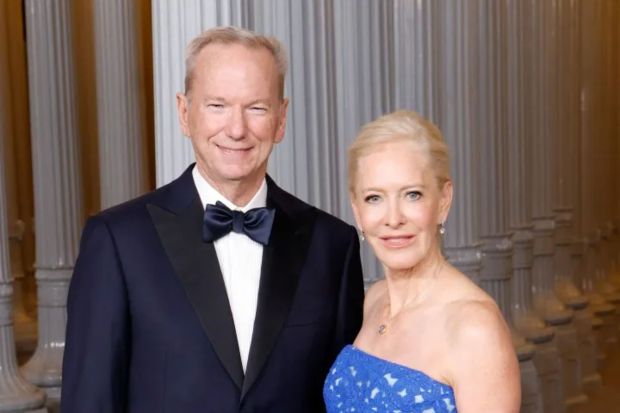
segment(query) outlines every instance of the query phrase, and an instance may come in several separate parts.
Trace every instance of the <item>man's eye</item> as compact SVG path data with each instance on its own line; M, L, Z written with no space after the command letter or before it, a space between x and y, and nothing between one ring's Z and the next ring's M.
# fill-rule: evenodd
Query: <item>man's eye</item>
M206 106L209 108L215 110L222 110L224 107L224 105L222 104L215 103L211 103Z
M265 113L267 112L267 108L259 106L252 106L254 107L250 107L250 109L252 112L261 113Z
M367 203L376 203L380 201L380 196L376 195L369 195L365 197L364 200Z

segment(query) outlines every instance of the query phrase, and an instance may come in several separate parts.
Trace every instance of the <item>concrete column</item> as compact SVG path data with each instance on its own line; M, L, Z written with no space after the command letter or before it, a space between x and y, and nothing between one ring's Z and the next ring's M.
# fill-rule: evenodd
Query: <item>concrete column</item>
M575 253L575 241L580 235L578 224L579 182L578 178L580 165L578 150L580 131L580 89L581 85L580 54L580 13L577 0L566 2L557 2L557 12L556 25L557 29L556 44L558 52L556 61L558 65L567 70L558 70L555 85L557 102L552 136L554 149L552 153L554 172L552 189L553 207L556 216L555 251L555 291L559 299L568 307L574 311L574 321L578 338L578 356L583 386L597 386L601 384L601 377L596 370L596 353L594 333L592 329L592 318L587 308L589 303L588 298L583 294L575 281L580 255Z
M612 250L612 258L613 272L611 280L617 288L620 288L620 167L616 161L612 166L612 176L614 179L611 191L614 198L613 202L615 214L614 215L614 236L615 244ZM611 107L617 110L609 115L616 123L612 123L612 129L620 130L620 81L616 75L612 80L612 89L614 93L611 98ZM616 41L613 45L614 49L612 53L615 58L612 65L612 73L617 73L620 69L620 45ZM617 139L612 139L613 145L611 152L613 159L620 159L620 144ZM612 39L615 38L620 38L620 25L615 24L610 35ZM615 2L613 11L615 16L609 18L616 22L620 16L620 6Z
M20 92L16 91L15 83L20 83L14 77L14 73L19 72L23 68L16 64L15 53L11 40L11 33L15 33L15 28L11 29L12 20L16 11L21 15L21 10L12 10L10 4L6 3L0 6L0 60L3 66L0 70L0 89L4 99L0 108L3 112L0 116L4 115L4 125L0 126L4 147L4 156L0 160L4 165L7 224L10 260L10 267L13 280L13 315L15 323L16 336L22 338L36 334L36 322L26 310L24 293L26 269L31 269L29 265L25 265L27 249L26 233L27 227L25 221L30 219L29 214L25 211L24 196L28 191L24 184L29 178L21 175L17 167L23 146L20 141L27 138L27 130L22 123L27 120L27 116L21 116L22 109L19 105L22 101Z
M348 172L345 158L339 148L347 147L354 138L358 124L349 125L350 116L338 117L336 70L335 60L337 55L344 53L335 39L340 35L353 36L352 27L342 24L339 28L335 28L334 13L351 6L350 2L342 2L338 6L327 0L307 2L283 2L276 0L265 0L255 7L249 21L254 30L276 37L284 44L289 54L289 68L286 81L286 95L290 100L286 137L275 149L270 159L269 172L279 185L297 196L318 207L352 222L353 218L350 212L348 190L346 186ZM351 127L350 134L340 135L337 130L337 123ZM349 75L350 82L354 82L359 78ZM366 6L360 6L359 10L366 10ZM369 37L374 30L368 30Z
M74 78L72 56L69 0L26 0L26 9L32 149L35 208L36 242L36 278L38 286L38 344L34 355L22 369L24 376L33 383L44 388L52 399L60 396L62 357L65 343L66 301L68 286L77 254L82 215L77 149L76 116L74 97Z
M439 79L438 60L441 48L439 47L441 24L439 9L439 3L432 0L394 0L394 25L395 29L394 42L394 108L404 108L414 110L437 123L438 111L438 97Z
M535 354L533 345L528 343L520 332L513 327L512 310L513 295L511 290L513 243L508 223L509 213L509 196L508 163L509 123L507 117L509 81L508 76L508 44L516 45L515 33L509 30L509 14L513 17L512 26L516 23L517 4L506 1L487 3L480 2L481 20L479 24L480 49L478 56L477 87L480 96L479 105L473 110L477 112L477 121L473 134L480 136L480 161L478 166L480 179L480 232L482 244L482 267L480 277L480 285L494 297L512 329L513 342L520 362L521 378L523 391L521 412L542 412L542 397L539 378L534 363ZM553 335L548 331L545 337L548 342Z
M616 307L610 303L598 288L599 280L604 278L600 257L601 245L600 217L601 213L600 208L601 197L599 188L601 184L598 169L600 169L600 147L593 137L602 136L600 114L602 109L600 105L601 78L600 55L600 24L602 15L601 2L590 2L582 1L579 10L581 22L581 57L580 62L581 76L580 111L581 115L580 140L581 167L580 174L580 196L581 238L584 263L580 286L590 301L590 312L597 317L593 320L597 341L599 361L604 358L608 347L616 344L618 339L617 326L614 315Z
M546 157L546 165L539 165L538 177L542 182L539 188L547 194L535 203L534 210L539 223L543 224L550 217L553 222L550 240L540 233L540 246L538 259L542 284L542 296L546 302L539 307L543 312L555 308L555 298L559 299L558 290L562 291L565 299L563 303L573 317L574 313L571 309L579 309L587 305L587 300L574 285L570 273L570 254L573 208L568 191L569 179L566 164L571 156L570 139L566 134L565 115L567 104L567 91L571 88L566 71L561 74L565 61L566 27L562 22L566 2L550 1L541 6L542 47L544 51L542 77L543 82L540 102L544 107L538 137L543 140L542 151ZM558 344L564 368L564 384L565 398L567 406L586 402L587 398L582 390L579 340L575 321L557 324ZM544 159L538 158L538 163ZM546 253L552 254L549 258Z
M439 41L441 46L437 60L439 73L439 86L437 92L438 124L450 148L452 156L452 174L455 180L453 200L449 218L446 223L446 233L444 237L444 253L452 264L475 281L479 281L481 262L479 234L478 196L471 196L479 192L479 179L477 166L479 161L479 138L475 132L474 126L477 121L474 109L479 103L476 95L470 92L471 85L476 83L477 67L474 62L480 46L477 30L479 22L479 6L476 1L455 2L448 0L436 1L440 26Z
M10 266L13 282L14 296L14 318L18 331L34 331L36 327L34 320L27 314L24 301L23 288L25 273L23 262L24 234L25 236L26 225L24 221L20 219L19 212L19 207L18 182L15 178L15 163L14 148L15 136L4 135L4 147L5 157L0 159L4 163L5 177L6 209L7 213L8 225L7 230L8 234L10 261ZM13 129L9 126L11 122L5 120L5 130L12 135ZM8 86L6 94L11 93L10 86ZM4 83L5 79L0 79L0 82Z
M145 176L142 145L142 128L144 103L140 99L140 90L141 81L138 65L138 50L136 26L136 3L131 0L94 0L94 9L98 124L99 136L99 160L101 199L101 208L103 209L138 196L145 190Z
M346 155L348 147L355 137L362 125L393 110L393 73L394 43L403 27L394 22L394 11L397 6L392 2L378 2L370 0L344 0L333 3L333 16L334 44L332 66L335 76L335 96L334 118L338 143L335 149L340 158L339 173L343 180L341 186L344 191L347 173ZM367 243L362 246L362 260L366 284L372 283L383 275L383 269ZM349 205L342 205L349 213ZM295 102L298 97L292 96Z
M478 121L472 134L479 136L480 160L478 164L480 183L480 200L479 217L482 258L482 266L480 278L480 285L495 298L506 319L510 321L511 295L510 283L512 275L510 260L513 246L507 224L508 193L507 188L506 150L507 136L505 113L506 105L506 14L506 2L494 2L481 8L481 19L479 26L480 46L481 50L478 56L477 86L480 98L476 110Z
M618 93L617 89L619 68L617 63L618 43L616 32L616 28L619 16L617 2L606 0L602 2L601 37L601 68L602 74L599 80L601 84L602 96L601 116L603 143L601 148L602 170L601 187L611 189L609 190L599 191L604 212L602 254L603 278L599 284L599 290L609 302L616 306L615 318L616 334L620 341L620 289L613 281L614 277L615 221L618 211L614 209L615 205L614 188L617 187L618 178L616 173L618 160L613 154L619 138L617 124L618 124L615 97Z
M45 401L45 393L26 381L20 373L17 366L13 322L13 287L15 279L11 270L11 258L8 241L9 237L8 224L5 176L5 162L1 161L0 166L0 412L14 412L35 411L46 412L46 409L41 409ZM4 82L7 78L3 72L4 66L0 70L0 113L0 161L5 159L4 144L7 140L4 115L6 111L5 103L7 99ZM5 44L0 41L0 56L6 56ZM5 26L0 19L0 35L4 37Z
M532 126L530 142L536 142L530 158L532 198L533 242L533 265L532 269L533 281L533 307L545 321L556 328L556 338L562 364L562 391L545 400L545 411L564 412L566 405L574 402L572 389L580 389L580 374L578 361L575 355L577 344L576 330L572 324L573 314L554 294L554 267L553 263L555 219L552 209L551 194L552 164L550 159L552 144L551 138L553 114L550 107L553 103L553 95L555 91L553 73L549 66L554 64L556 50L554 46L555 32L554 20L555 4L550 2L528 1L526 7L532 27L527 33L530 57L527 68L530 79L526 103L527 107L531 108L526 119Z
M620 325L620 294L616 286L611 281L611 264L614 218L612 191L597 188L613 188L612 165L618 162L612 155L612 142L618 140L617 129L613 128L613 112L610 106L614 104L611 98L613 91L612 87L618 75L614 70L613 59L613 44L618 42L612 36L611 28L618 24L614 17L614 11L613 2L602 0L591 5L597 23L595 28L591 28L596 41L596 45L594 51L597 64L593 71L596 75L592 85L595 99L594 104L597 110L593 114L596 119L593 132L597 136L596 143L595 179L597 187L593 200L596 213L596 227L597 237L596 254L595 288L607 301L616 306L615 323Z

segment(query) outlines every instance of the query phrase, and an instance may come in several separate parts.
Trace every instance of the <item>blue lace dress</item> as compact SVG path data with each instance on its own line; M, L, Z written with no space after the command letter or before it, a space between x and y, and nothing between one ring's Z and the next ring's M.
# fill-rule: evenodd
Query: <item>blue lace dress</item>
M387 361L371 355L348 344L341 352L332 367L325 381L323 393L328 413L347 413L351 412L364 413L436 413L457 412L453 390L450 386L437 381L420 371Z

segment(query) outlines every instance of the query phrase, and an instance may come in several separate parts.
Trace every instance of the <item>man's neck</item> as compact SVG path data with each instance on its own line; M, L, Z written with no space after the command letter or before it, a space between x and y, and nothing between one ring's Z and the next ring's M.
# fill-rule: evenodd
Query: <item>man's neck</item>
M212 179L198 167L198 171L203 178L217 191L236 206L241 208L247 205L253 198L259 190L265 178L264 174L251 179L241 180L236 181L218 182Z

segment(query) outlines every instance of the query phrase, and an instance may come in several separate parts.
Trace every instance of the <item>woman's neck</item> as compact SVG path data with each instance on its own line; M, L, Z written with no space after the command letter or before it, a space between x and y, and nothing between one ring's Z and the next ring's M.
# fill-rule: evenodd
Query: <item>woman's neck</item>
M385 274L387 289L389 312L390 317L392 317L405 308L415 305L421 301L440 275L441 269L446 262L440 252L431 255L414 267L404 270L385 269Z

